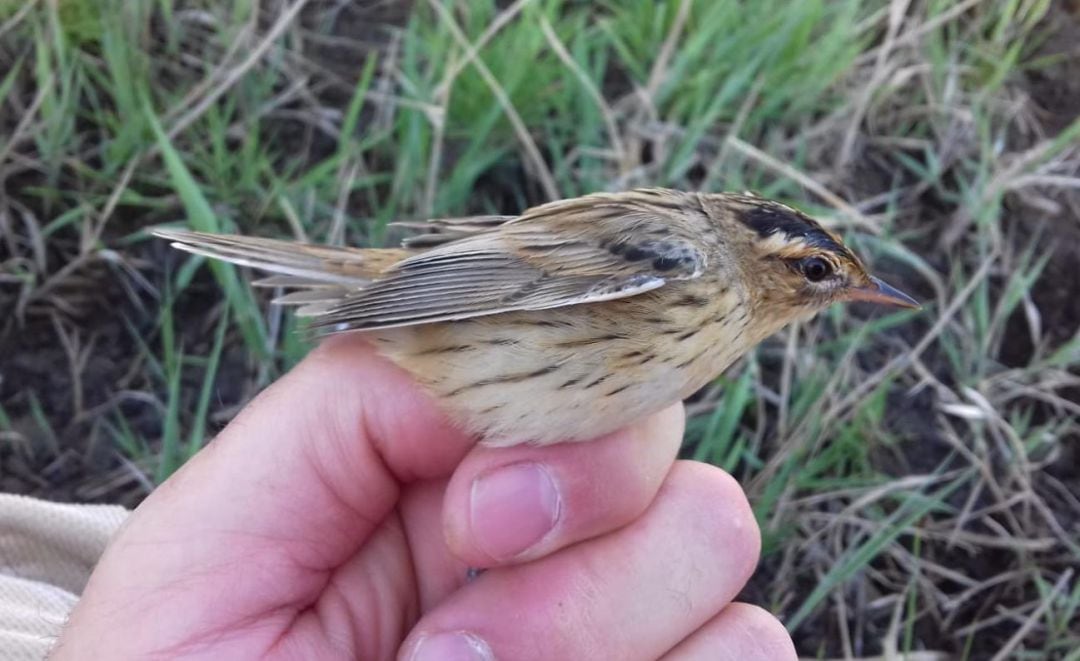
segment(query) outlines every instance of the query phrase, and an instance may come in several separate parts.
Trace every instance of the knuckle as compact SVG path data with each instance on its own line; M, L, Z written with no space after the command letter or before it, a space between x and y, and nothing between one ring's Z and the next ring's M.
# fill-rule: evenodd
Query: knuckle
M699 462L681 461L676 463L669 479L670 486L689 501L691 515L695 518L693 525L718 548L728 548L735 556L745 561L739 566L747 579L757 564L761 548L761 538L759 526L743 489L734 477L717 467Z

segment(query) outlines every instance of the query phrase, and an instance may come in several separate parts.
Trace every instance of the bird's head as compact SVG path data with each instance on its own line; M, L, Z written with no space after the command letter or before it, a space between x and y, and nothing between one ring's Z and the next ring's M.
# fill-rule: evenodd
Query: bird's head
M706 196L705 205L716 204L712 215L733 226L725 234L733 239L731 249L736 255L759 315L770 318L779 325L815 314L834 302L863 301L912 308L920 307L916 300L869 274L860 260L837 236L803 213L784 205L748 195Z

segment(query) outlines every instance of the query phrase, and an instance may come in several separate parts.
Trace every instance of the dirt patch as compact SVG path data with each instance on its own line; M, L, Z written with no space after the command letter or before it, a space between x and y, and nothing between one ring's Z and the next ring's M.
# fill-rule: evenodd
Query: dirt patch
M0 328L0 403L11 422L10 442L0 444L0 490L65 501L138 503L148 486L125 464L140 457L124 455L114 438L121 416L130 433L145 440L160 437L166 387L147 362L157 360L160 352L158 291L165 291L164 279L171 276L179 257L160 242L147 242L125 256L153 286L150 290L114 262L95 258L71 272L45 296L26 305L23 316L9 315ZM187 294L175 302L177 341L188 355L207 355L213 333L205 302L221 297L216 285L203 269ZM246 356L236 348L224 354L215 391L216 403L225 408L247 396L251 375ZM193 407L200 384L197 372L182 381L183 406ZM0 309L16 310L19 289L0 286Z
M1080 288L1080 234L1080 190L1060 189L1048 196L1060 207L1057 214L1035 213L1020 206L1011 212L1009 220L1019 226L1022 236L1042 229L1046 236L1044 248L1052 253L1049 263L1032 291L1032 298L1042 314L1042 320L1051 346L1057 346L1075 337L1080 330L1080 306L1076 302ZM1046 66L1030 70L1026 75L1026 88L1035 106L1035 112L1048 136L1054 136L1080 118L1080 12L1074 2L1071 10L1061 6L1056 7L1047 19L1054 28L1045 30L1048 37L1037 55L1048 60ZM1048 218L1049 226L1044 228L1036 226L1031 217ZM1009 336L1024 337L1019 332Z
M96 437L88 413L106 404L116 391L125 387L134 352L132 332L149 332L152 322L153 301L143 301L145 308L133 303L125 293L115 272L105 263L94 262L76 270L50 294L28 305L22 318L9 315L0 330L0 400L21 442L0 445L0 475L4 476L3 490L62 499L75 499L83 480L115 466L111 443ZM17 291L0 287L0 308L16 310ZM86 352L85 362L68 355L61 334L77 353Z

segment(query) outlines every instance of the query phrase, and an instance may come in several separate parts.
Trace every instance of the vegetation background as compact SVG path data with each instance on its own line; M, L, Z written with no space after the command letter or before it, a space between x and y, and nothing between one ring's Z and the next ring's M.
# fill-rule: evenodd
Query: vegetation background
M246 401L305 354L294 322L245 285L247 274L170 250L145 232L159 223L335 243L379 245L392 241L387 221L469 213L512 213L548 199L649 184L704 190L752 190L803 208L842 232L882 275L927 303L922 313L839 307L768 342L691 401L685 455L722 465L746 485L766 539L760 569L743 596L780 614L807 658L1080 659L1080 83L1080 8L1075 0L605 0L415 0L0 0L0 490L60 499L135 504L227 422Z

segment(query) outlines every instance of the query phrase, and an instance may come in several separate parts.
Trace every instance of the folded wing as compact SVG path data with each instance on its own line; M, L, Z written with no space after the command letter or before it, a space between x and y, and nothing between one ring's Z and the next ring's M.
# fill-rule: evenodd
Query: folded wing
M593 196L544 205L509 221L501 220L488 231L475 232L404 260L387 271L384 276L350 295L314 320L314 326L331 330L365 330L462 319L520 310L539 310L630 297L656 289L671 281L699 277L706 263L705 251L695 236L689 236L685 224L672 222L671 209L650 203L653 197L625 194Z
M546 204L517 217L489 216L435 223L433 238L409 241L407 249L361 249L311 245L260 238L160 230L155 233L187 251L274 273L272 277L255 283L301 289L277 298L275 303L301 305L298 313L312 318L313 328L325 332L378 329L469 318L520 310L538 310L625 298L660 288L670 281L697 278L707 265L700 226L686 220L700 213L692 194L655 190L616 194L601 194ZM419 246L434 246L418 252Z

